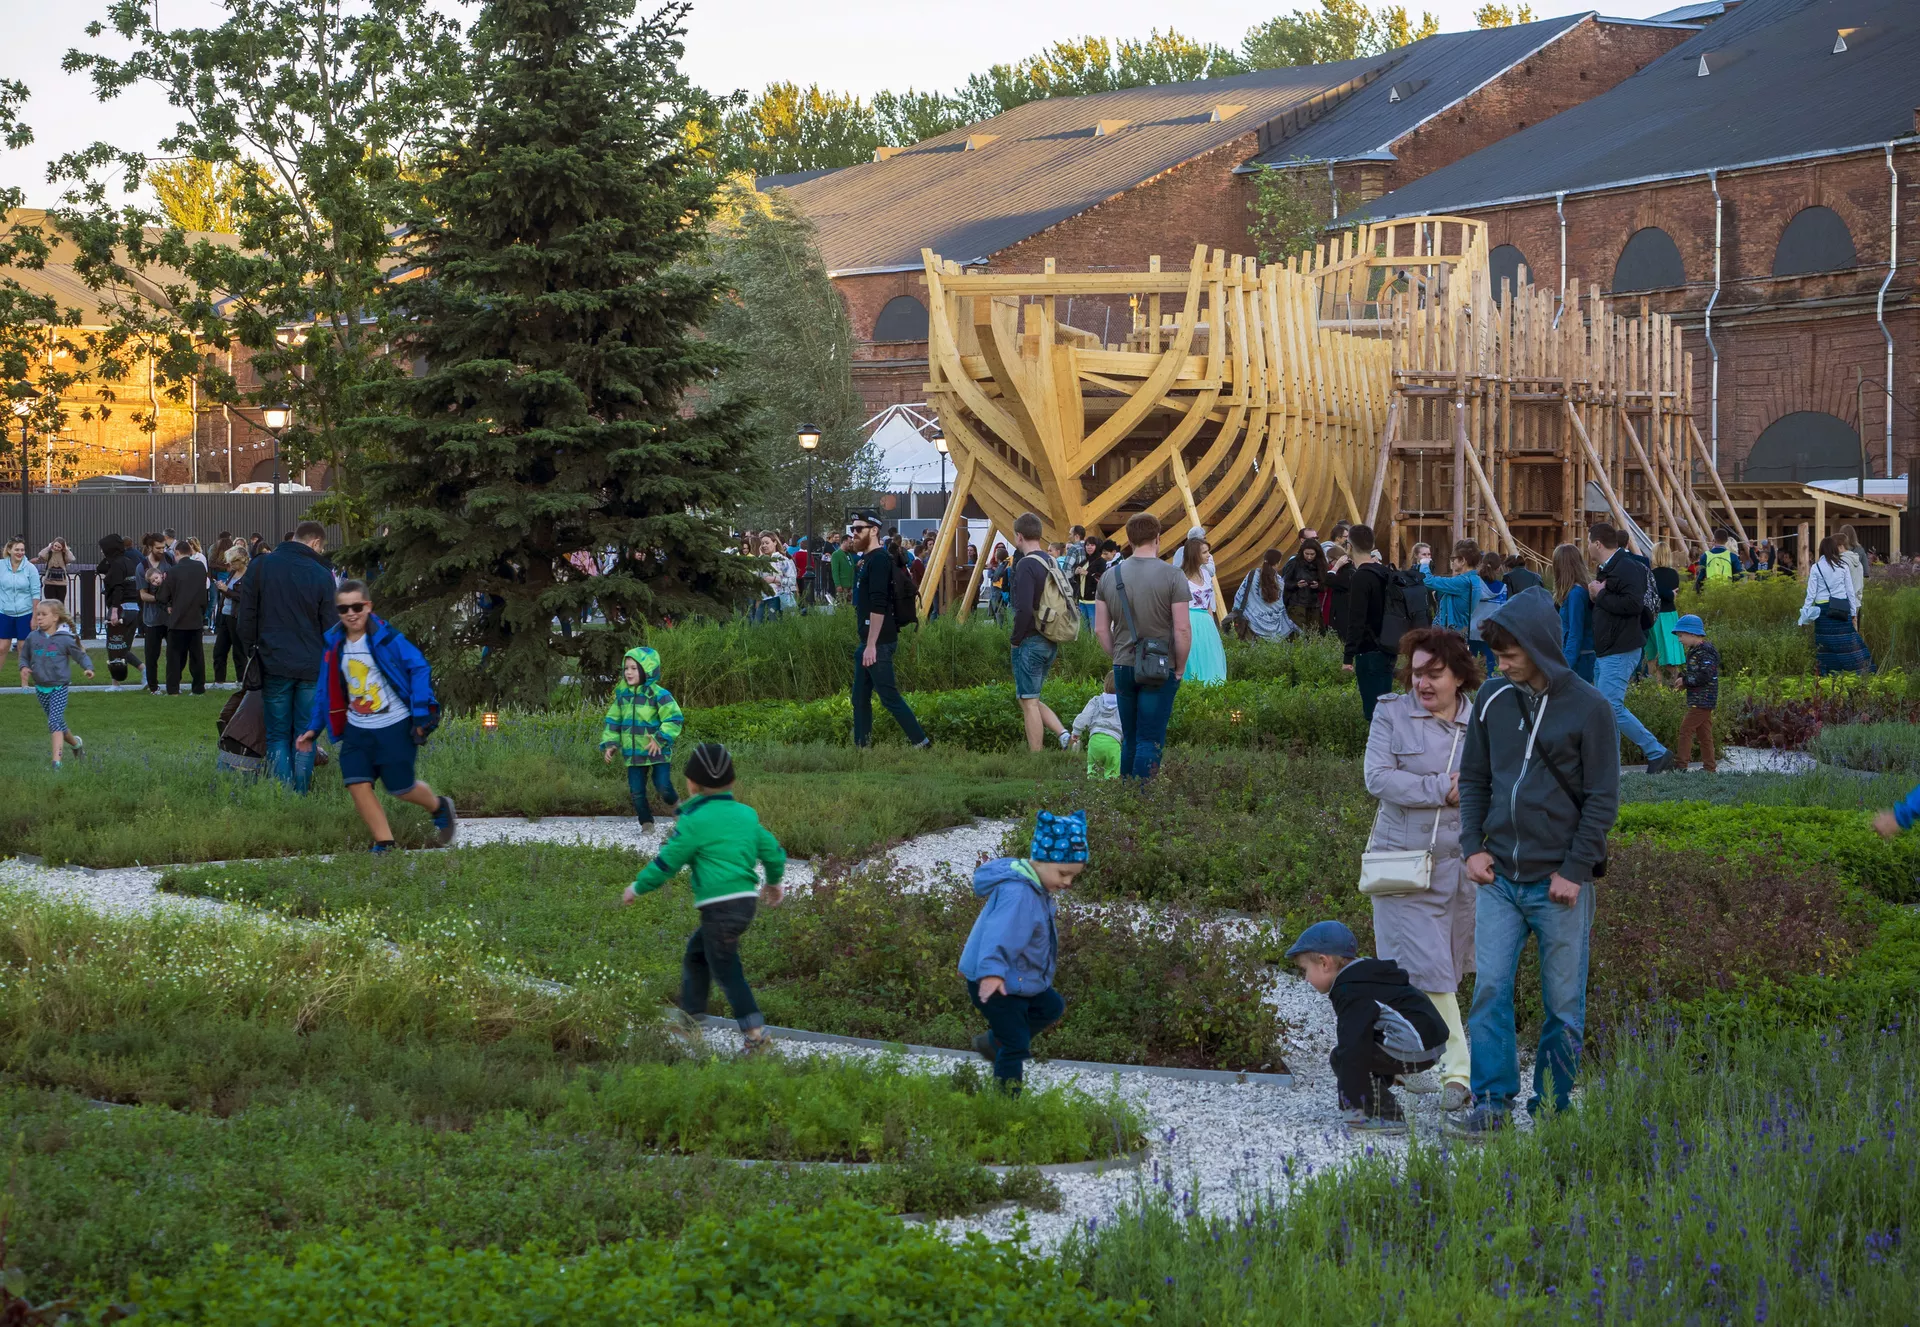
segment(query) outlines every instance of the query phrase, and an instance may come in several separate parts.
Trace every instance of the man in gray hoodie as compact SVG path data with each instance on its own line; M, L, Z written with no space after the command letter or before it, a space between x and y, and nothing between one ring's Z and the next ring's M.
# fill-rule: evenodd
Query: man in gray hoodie
M1481 635L1495 655L1502 676L1481 687L1469 721L1459 783L1461 845L1469 877L1477 883L1475 992L1468 1020L1475 1107L1447 1125L1456 1136L1477 1137L1503 1126L1520 1088L1514 1013L1514 975L1529 934L1538 937L1544 1014L1532 1085L1537 1103L1550 1091L1556 1108L1565 1109L1582 1050L1595 880L1605 872L1606 840L1618 808L1619 740L1611 705L1595 687L1576 676L1565 664L1560 620L1552 596L1542 587L1528 588L1484 622Z

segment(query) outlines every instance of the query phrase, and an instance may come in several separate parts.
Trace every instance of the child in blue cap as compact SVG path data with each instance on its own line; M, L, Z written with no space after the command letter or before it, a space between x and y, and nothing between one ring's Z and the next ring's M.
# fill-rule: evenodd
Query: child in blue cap
M1427 994L1413 987L1406 973L1393 960L1357 957L1357 940L1349 928L1337 920L1326 920L1307 926L1287 952L1312 988L1329 996L1336 1016L1337 1040L1329 1061L1336 1075L1338 1102L1350 1130L1396 1135L1407 1130L1403 1111L1390 1092L1395 1077L1427 1069L1437 1062L1449 1036L1447 1025Z
M1685 650L1680 683L1685 688L1688 708L1674 746L1674 768L1683 771L1688 769L1694 734L1699 734L1703 766L1707 773L1718 772L1712 728L1721 666L1716 647L1707 639L1702 619L1696 613L1678 617L1673 628L1674 635Z
M1054 895L1069 888L1088 860L1085 811L1063 816L1041 811L1027 858L1000 858L978 867L973 878L974 892L986 901L962 951L958 967L967 984L970 1001L985 1015L989 1030L973 1038L974 1049L993 1063L996 1084L1017 1095L1033 1039L1059 1021L1065 1011L1065 1001L1053 988L1058 951Z

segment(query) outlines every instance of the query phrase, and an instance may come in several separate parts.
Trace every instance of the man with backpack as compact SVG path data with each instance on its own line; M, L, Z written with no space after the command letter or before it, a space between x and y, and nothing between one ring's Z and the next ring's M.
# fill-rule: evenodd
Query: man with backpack
M1362 703L1364 720L1370 725L1378 699L1391 691L1399 639L1410 624L1404 589L1397 579L1398 574L1380 558L1371 526L1363 524L1352 526L1347 534L1353 561L1336 575L1345 578L1348 589L1348 613L1341 627L1346 666L1353 672ZM1419 586L1424 601L1424 584Z
M1588 587L1592 608L1592 626L1596 656L1594 683L1611 706L1619 732L1645 753L1648 774L1664 773L1673 767L1672 755L1625 705L1626 690L1642 658L1647 633L1659 613L1659 599L1653 587L1650 568L1629 550L1629 533L1600 522L1589 528L1589 556L1597 569Z
M1016 519L1013 529L1017 554L1012 579L1012 666L1017 700L1022 712L1027 743L1031 751L1041 751L1046 733L1053 733L1064 748L1071 738L1058 717L1042 700L1042 688L1060 645L1077 638L1081 619L1063 571L1047 551L1041 518L1029 510Z
M853 713L853 739L855 747L869 746L872 721L872 699L877 692L882 706L893 715L913 745L924 750L932 743L900 693L895 680L893 660L900 625L911 622L915 610L911 582L902 567L897 567L891 550L880 543L880 525L870 517L856 516L849 529L860 561L853 587L854 616L860 639L855 648L851 698ZM907 583L904 601L898 590L899 580Z
M1721 529L1715 531L1716 542L1701 560L1696 578L1696 592L1702 590L1707 582L1728 583L1743 578L1744 568L1739 555L1728 547L1729 531Z

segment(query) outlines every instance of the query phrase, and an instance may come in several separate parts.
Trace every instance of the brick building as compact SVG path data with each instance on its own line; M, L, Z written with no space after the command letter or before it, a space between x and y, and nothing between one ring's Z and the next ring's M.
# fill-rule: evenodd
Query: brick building
M1037 271L1052 257L1062 272L1145 267L1153 255L1182 270L1196 245L1248 253L1254 172L1265 164L1300 171L1337 211L1352 208L1604 92L1697 33L1697 25L1608 19L1589 13L1505 28L1439 35L1383 55L1324 65L1036 102L906 148L882 148L876 161L803 179L773 178L762 186L785 187L818 227L823 258L849 306L856 342L855 380L871 410L921 399L927 363L922 247L981 271ZM1131 326L1131 311L1086 299L1068 315L1075 324L1115 341Z
M1870 477L1904 474L1920 444L1915 390L1920 372L1920 305L1915 298L1915 259L1920 257L1920 113L1920 11L1908 0L1746 0L1738 5L1692 6L1725 10L1691 39L1611 90L1360 208L1371 219L1451 212L1487 221L1497 273L1526 265L1540 284L1584 291L1594 286L1675 316L1696 364L1694 408L1724 476L1758 483L1857 477L1863 450Z

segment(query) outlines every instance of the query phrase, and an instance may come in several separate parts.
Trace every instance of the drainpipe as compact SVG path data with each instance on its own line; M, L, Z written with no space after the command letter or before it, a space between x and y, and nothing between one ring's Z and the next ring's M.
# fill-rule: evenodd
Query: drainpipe
M1709 441L1710 463L1717 471L1718 461L1718 408L1720 369L1720 360L1713 334L1713 312L1722 287L1723 200L1717 185L1717 171L1709 170L1709 180L1715 200L1714 263L1714 285L1705 313L1705 336L1711 356L1710 387L1710 420Z
M1564 206L1565 191L1558 191L1555 196L1559 233L1559 271L1560 293L1559 306L1556 310L1552 327L1557 330L1566 305L1568 281L1567 270L1567 233Z
M1893 479L1893 406L1894 342L1884 316L1885 297L1896 273L1898 258L1898 225L1899 181L1893 158L1893 145L1890 141L1885 148L1887 165L1890 178L1890 230L1888 271L1880 286L1876 303L1876 318L1885 341L1886 357L1883 385L1887 395L1885 423L1886 478Z
M1340 200L1335 173L1335 165L1330 161L1327 168L1332 212L1331 219L1337 219L1340 210L1339 205Z

